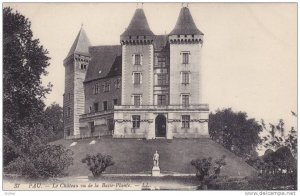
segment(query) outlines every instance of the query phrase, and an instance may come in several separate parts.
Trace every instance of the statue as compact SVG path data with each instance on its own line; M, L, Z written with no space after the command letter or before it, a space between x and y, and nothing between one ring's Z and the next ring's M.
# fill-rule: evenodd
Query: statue
M156 151L153 157L154 165L154 167L159 167L159 155L157 151Z
M159 155L157 151L156 151L153 157L153 165L152 172L152 176L160 176L159 160Z

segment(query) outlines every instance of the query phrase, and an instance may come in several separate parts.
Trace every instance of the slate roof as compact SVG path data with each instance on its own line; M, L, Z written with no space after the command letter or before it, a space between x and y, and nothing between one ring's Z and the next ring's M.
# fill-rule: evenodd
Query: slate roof
M122 50L121 45L110 45L106 46L94 46L89 48L89 52L91 55L91 60L88 67L85 79L85 82L101 78L111 77L114 76L121 75L122 63Z
M109 77L120 76L122 72L122 50L121 45L110 45L106 46L95 46L89 47L89 52L91 56L91 60L88 67L85 79L85 83L86 82L97 79ZM156 35L154 41L153 40L154 49L156 50L160 50L164 49L167 44L168 39L168 35Z
M154 50L161 50L167 45L168 39L168 35L156 35L153 42L154 48Z
M136 10L132 19L128 27L125 31L121 36L121 38L124 36L135 36L139 35L143 36L148 35L152 36L154 35L149 26L144 12L143 9L136 9Z
M171 31L169 35L184 35L188 34L203 35L203 34L196 26L189 10L187 7L182 7L181 10L175 26L173 30Z
M75 53L78 54L89 55L89 48L91 45L91 44L86 34L86 33L82 26L71 48L70 49L68 54L66 58L67 58L71 55Z

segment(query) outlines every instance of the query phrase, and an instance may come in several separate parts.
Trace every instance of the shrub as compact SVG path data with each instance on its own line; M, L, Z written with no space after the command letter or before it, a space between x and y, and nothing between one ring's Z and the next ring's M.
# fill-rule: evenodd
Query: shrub
M100 177L102 173L106 170L107 167L114 165L114 161L113 163L112 158L110 155L103 155L100 153L96 154L98 155L91 155L87 154L85 158L82 159L82 163L86 163L93 175L96 178Z
M213 163L212 159L211 157L207 158L192 160L190 164L196 168L196 176L198 180L199 180L201 184L200 185L198 188L201 189L207 189L212 187L215 181L219 175L222 167L226 165L225 158L226 158L224 154L220 159L218 159Z
M73 160L72 156L73 152L69 149L67 149L61 145L40 145L33 148L30 153L20 156L8 164L4 171L14 174L18 174L23 176L27 178L35 178L33 179L41 178L60 177L66 175L66 171L69 166L73 164Z

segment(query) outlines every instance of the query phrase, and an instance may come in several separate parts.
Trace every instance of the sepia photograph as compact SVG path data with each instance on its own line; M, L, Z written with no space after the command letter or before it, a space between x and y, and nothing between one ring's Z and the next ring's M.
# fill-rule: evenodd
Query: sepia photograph
M297 195L297 153L298 107L297 103L298 37L298 2L282 3L254 3L246 2L232 3L176 2L128 2L124 3L44 2L2 2L2 41L2 113L2 190L8 195L24 191L149 191L173 190L208 192L212 190L225 191L243 191L241 195L269 195L274 191L280 191L281 195Z

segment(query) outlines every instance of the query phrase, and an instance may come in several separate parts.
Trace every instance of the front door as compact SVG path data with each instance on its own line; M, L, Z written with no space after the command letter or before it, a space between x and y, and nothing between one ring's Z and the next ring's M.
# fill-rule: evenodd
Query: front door
M157 116L155 120L155 136L158 137L166 137L166 117L163 115L161 114Z

